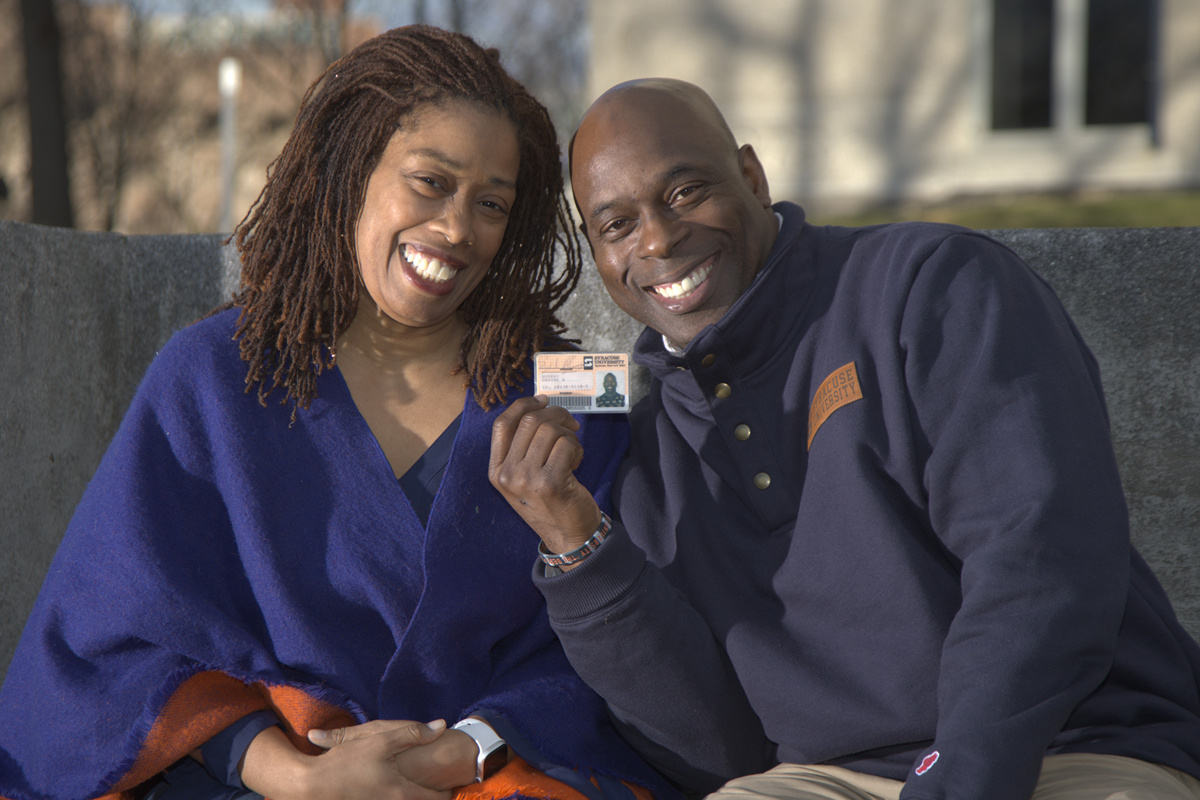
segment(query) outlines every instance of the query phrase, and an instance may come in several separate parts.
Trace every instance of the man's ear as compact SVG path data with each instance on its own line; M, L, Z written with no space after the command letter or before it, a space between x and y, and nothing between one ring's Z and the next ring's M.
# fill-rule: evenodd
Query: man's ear
M739 149L738 158L742 174L754 195L760 202L764 208L771 208L770 192L765 172L751 144L745 144Z

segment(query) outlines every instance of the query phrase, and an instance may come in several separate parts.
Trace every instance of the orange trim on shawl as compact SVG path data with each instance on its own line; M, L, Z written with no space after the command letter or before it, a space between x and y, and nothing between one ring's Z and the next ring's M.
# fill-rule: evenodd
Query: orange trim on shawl
M531 767L520 758L514 758L510 763L490 778L481 783L468 785L455 791L453 800L501 800L517 795L538 800L588 800L583 794ZM646 789L625 782L639 800L653 800L653 794Z
M248 685L220 671L206 671L188 678L169 699L154 724L133 767L101 800L134 800L136 795L131 790L159 773L244 716L259 710L270 709L280 717L289 740L302 752L315 756L324 751L307 741L306 732L313 728L329 729L357 724L352 716L343 709L313 698L297 688L256 683ZM588 800L583 794L531 767L520 758L516 758L484 783L468 785L455 791L454 800L501 800L517 795L540 800ZM639 800L653 800L653 795L646 789L626 783Z
M132 768L103 800L133 800L130 790L162 771L244 716L259 710L270 709L279 717L290 741L301 751L315 756L322 750L306 740L308 729L341 727L356 724L352 716L343 709L316 699L296 688L255 683L249 685L218 670L197 673L182 683L160 712Z

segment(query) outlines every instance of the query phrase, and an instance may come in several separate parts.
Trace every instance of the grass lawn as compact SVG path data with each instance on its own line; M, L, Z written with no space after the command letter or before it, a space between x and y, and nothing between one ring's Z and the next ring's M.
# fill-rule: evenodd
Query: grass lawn
M952 223L975 229L1087 227L1155 227L1200 226L1200 191L1178 191L1174 192L1143 192L1016 195L962 198L933 205L904 204L867 210L853 215L814 214L811 220L814 224L863 225L904 220L916 220Z

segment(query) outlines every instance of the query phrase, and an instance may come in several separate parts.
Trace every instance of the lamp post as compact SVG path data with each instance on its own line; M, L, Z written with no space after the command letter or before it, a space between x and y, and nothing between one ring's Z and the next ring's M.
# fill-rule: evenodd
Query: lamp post
M218 82L220 95L219 123L221 146L221 188L219 212L219 231L223 233L232 232L234 226L233 213L233 202L236 165L236 100L241 87L242 67L238 58L226 57L219 62Z

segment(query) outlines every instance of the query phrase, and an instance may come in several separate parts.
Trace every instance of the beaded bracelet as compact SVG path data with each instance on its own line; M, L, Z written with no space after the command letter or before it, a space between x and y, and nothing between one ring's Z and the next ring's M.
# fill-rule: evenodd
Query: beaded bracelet
M552 554L546 551L544 543L539 543L538 549L541 560L549 566L558 567L579 563L596 550L609 533L612 525L610 517L602 512L602 519L599 527L593 535L578 548L569 552L560 554Z

